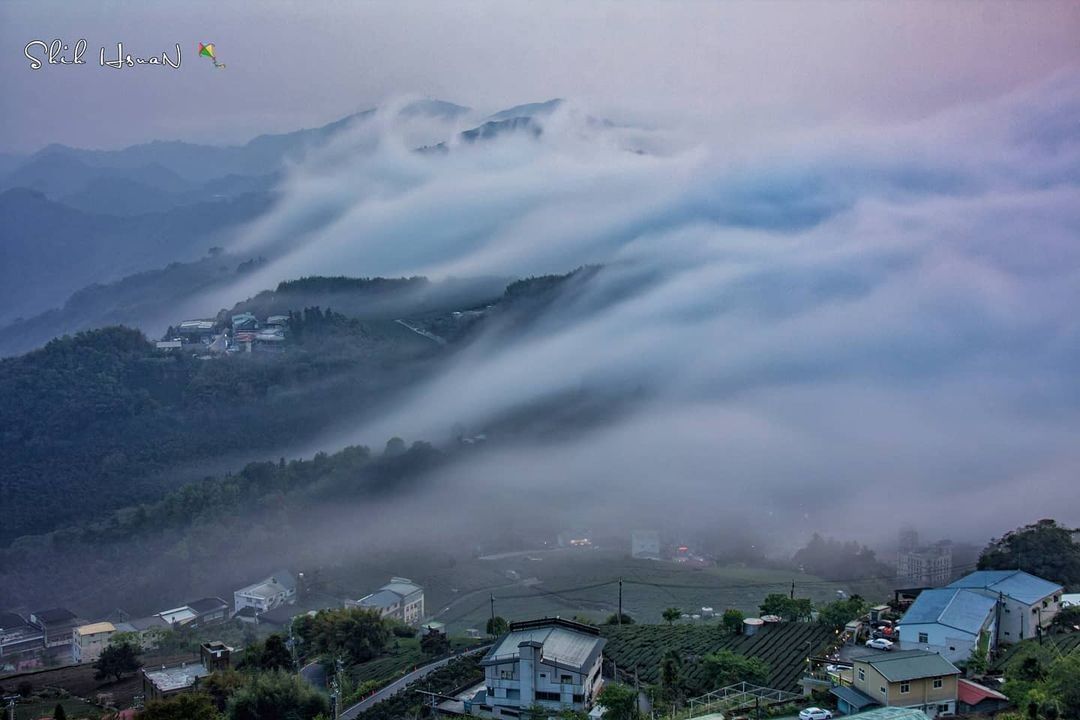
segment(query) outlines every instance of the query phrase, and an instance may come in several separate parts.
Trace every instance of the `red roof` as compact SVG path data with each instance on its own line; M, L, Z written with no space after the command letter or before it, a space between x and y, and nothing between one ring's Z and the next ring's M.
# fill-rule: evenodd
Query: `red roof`
M958 679L958 700L968 705L974 706L983 701L989 699L1003 700L1007 701L1008 699L1005 695L1001 693L969 680L963 679Z

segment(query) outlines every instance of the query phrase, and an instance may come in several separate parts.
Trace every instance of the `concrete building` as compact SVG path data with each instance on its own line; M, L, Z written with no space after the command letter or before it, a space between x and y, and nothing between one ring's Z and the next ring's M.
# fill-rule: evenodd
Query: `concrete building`
M44 633L42 629L32 624L17 613L3 612L0 616L0 665L6 666L10 664L15 670L22 664L40 656L43 652L44 646Z
M631 554L633 558L649 559L653 559L657 560L661 559L660 548L660 537L658 532L654 531L636 531L632 533L631 544Z
M941 655L931 652L912 650L877 654L853 660L853 683L851 688L871 702L883 706L904 708L921 711L932 719L938 715L955 714L957 709L959 669Z
M1039 629L1048 627L1060 610L1063 587L1057 584L1018 570L975 571L949 584L949 588L968 589L998 600L997 639L998 643L1013 643L1037 636Z
M930 587L939 587L949 582L953 574L952 543L946 540L926 547L902 548L897 554L897 578L900 583L907 586Z
M30 621L42 629L43 633L43 642L47 651L61 651L70 652L74 628L84 623L74 613L64 608L53 608L34 612L30 615Z
M897 624L900 649L916 649L933 651L939 653L951 662L962 662L969 659L981 640L989 650L995 648L997 643L997 600L974 590L946 588L940 588L923 591Z
M158 615L153 615L148 617L132 619L125 622L114 623L118 632L134 634L137 644L144 650L156 648L165 634L172 627Z
M597 628L557 618L511 624L508 632L498 639L480 663L485 669L485 687L472 702L484 712L496 717L517 717L522 709L537 705L557 711L566 709L589 711L602 687L601 666L604 641Z
M376 591L356 601L346 603L347 606L375 610L383 617L396 619L408 625L419 625L425 614L423 588L407 578L393 577L391 581Z
M232 648L217 641L202 644L200 648L200 661L196 663L181 663L176 665L142 669L143 691L146 700L160 699L195 690L203 678L217 671L228 669L230 665Z
M76 663L90 663L97 660L116 632L116 628L111 622L99 622L76 627L72 632L72 661Z
M287 571L279 571L260 581L234 592L234 612L238 612L247 607L252 607L257 615L285 604L292 604L296 602L297 588L297 582L295 577Z

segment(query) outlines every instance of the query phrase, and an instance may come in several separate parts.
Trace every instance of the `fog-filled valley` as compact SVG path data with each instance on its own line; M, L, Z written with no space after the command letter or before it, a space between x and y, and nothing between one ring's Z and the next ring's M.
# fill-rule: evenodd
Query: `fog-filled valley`
M310 132L256 139L244 146L177 150L170 142L97 153L47 148L11 172L10 179L45 161L78 163L93 179L80 188L32 183L3 195L9 217L7 251L56 258L31 232L64 233L31 219L43 203L65 203L63 213L83 212L71 193L138 181L147 166L190 177L200 153L213 153L222 185L265 193L212 201L215 209L264 198L190 247L163 239L140 263L93 271L76 255L49 262L74 283L96 280L61 307L0 329L13 348L71 331L123 323L143 330L94 330L2 362L5 506L4 604L58 603L81 592L57 580L47 556L89 566L105 546L111 559L84 597L96 610L121 601L106 590L122 577L139 577L143 606L174 591L217 593L247 567L361 555L373 548L486 547L516 528L516 508L533 507L525 536L539 539L576 526L616 535L636 526L662 524L705 537L751 524L764 552L786 557L808 537L844 519L843 537L886 543L908 517L932 526L961 497L979 508L950 523L952 537L983 542L998 529L1035 516L1076 513L1070 477L1076 458L1077 252L1080 139L1064 108L1080 109L1074 72L1010 96L903 126L792 134L786 148L731 146L720 137L595 115L572 101L539 102L486 117L451 103L404 99ZM285 352L204 360L156 350L152 342L188 316L227 319L242 314L290 316ZM204 217L204 193L171 191L172 209L116 210L111 223L150 223L189 208ZM242 477L232 505L185 495L186 482L213 494ZM316 453L329 453L328 468L301 471ZM81 224L86 252L106 252ZM20 256L5 266L33 283ZM1029 489L1020 500L1003 489L1018 483ZM250 461L272 462L266 469L238 472ZM395 453L381 450L394 437L407 440ZM150 559L182 557L184 570ZM478 529L474 513L480 507L491 523Z

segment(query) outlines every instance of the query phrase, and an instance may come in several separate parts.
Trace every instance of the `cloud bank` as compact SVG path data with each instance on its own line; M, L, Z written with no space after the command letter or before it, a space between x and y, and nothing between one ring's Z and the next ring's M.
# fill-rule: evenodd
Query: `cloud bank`
M847 124L764 137L748 145L731 145L723 136L647 123L602 122L572 101L539 121L542 134L510 133L487 142L450 141L448 152L415 152L416 125L401 127L395 107L294 172L283 202L241 242L245 252L273 246L279 257L250 280L252 292L285 277L314 274L469 276L543 274L599 262L605 269L522 335L482 337L433 381L412 390L391 413L322 442L329 448L352 442L380 443L390 436L440 440L458 423L479 429L501 413L581 388L615 392L643 388L644 399L603 429L551 444L501 447L449 472L437 483L449 500L566 498L565 521L667 516L672 522L722 523L750 517L799 537L843 521L843 535L890 533L906 520L931 530L947 520L954 535L981 538L1045 515L1080 525L1080 497L1072 490L1080 463L1080 396L1075 379L1080 351L1080 74L1075 68L1011 95L902 125Z

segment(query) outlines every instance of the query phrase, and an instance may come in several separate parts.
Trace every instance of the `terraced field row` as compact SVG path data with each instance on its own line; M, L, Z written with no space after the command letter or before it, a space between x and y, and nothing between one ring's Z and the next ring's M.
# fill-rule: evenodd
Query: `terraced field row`
M682 655L684 684L692 695L714 690L705 672L704 656L726 649L739 654L758 658L769 664L770 671L767 686L784 690L796 690L805 669L806 658L823 650L835 636L831 629L818 623L784 623L764 628L754 636L730 635L718 625L638 625L602 628L602 633L609 641L603 653L621 669L631 671L636 667L642 682L655 683L659 681L659 662L668 649L675 649Z

